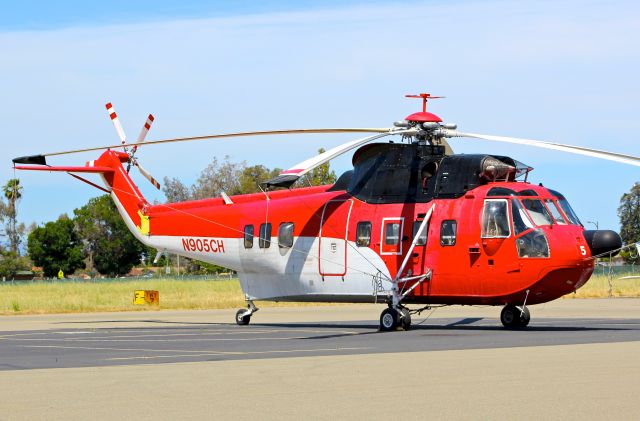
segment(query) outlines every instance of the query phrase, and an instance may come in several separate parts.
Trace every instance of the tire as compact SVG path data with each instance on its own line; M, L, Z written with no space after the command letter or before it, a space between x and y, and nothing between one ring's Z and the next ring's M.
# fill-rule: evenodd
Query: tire
M520 316L519 321L519 327L525 327L529 324L530 320L530 313L528 307L524 307L524 311L522 315Z
M250 321L251 315L246 315L244 314L248 311L244 309L239 309L236 313L236 317L235 317L237 325L248 325Z
M403 330L407 331L410 329L412 320L411 321L411 316L409 310L406 308L402 308L400 311L400 315L401 319L400 323L403 329Z
M524 312L519 308L512 304L508 304L504 306L501 312L500 319L504 327L512 329L522 328L527 326L530 320L530 314L528 308L524 307Z
M399 319L399 315L397 311L393 308L389 307L382 312L380 318L380 331L395 331L398 327Z

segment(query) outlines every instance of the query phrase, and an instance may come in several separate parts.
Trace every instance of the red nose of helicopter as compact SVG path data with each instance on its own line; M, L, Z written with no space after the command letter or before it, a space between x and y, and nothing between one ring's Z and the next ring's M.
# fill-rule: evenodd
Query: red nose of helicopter
M622 246L622 240L620 236L617 232L609 230L584 230L584 237L591 251L592 256L603 255L611 253L611 257L617 255Z

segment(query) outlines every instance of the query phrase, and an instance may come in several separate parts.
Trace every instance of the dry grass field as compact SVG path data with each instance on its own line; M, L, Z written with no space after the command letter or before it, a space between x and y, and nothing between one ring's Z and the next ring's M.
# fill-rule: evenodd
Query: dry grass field
M567 295L563 298L604 298L609 297L609 290L611 290L611 297L640 297L640 278L632 279L618 279L624 275L613 275L610 288L608 277L603 275L593 275L586 285L579 289L576 293Z
M62 282L55 281L14 283L9 285L0 285L0 314L33 314L56 313L89 312L130 311L152 309L202 309L239 308L244 306L244 298L237 280L186 280L152 279L150 280L117 280L106 282L79 281L75 282L66 281ZM158 290L160 297L160 306L133 305L134 290Z
M220 309L245 307L244 298L237 280L200 280L151 279L145 280L81 281L20 282L0 284L0 315L21 314L70 313L83 312L135 311L163 309ZM600 298L609 296L609 284L606 276L596 275L582 288L573 294L569 294L564 298ZM640 297L640 279L621 280L613 278L611 292L613 297ZM138 306L133 304L134 290L158 290L160 294L160 306ZM259 306L292 306L296 303L272 303L264 302Z

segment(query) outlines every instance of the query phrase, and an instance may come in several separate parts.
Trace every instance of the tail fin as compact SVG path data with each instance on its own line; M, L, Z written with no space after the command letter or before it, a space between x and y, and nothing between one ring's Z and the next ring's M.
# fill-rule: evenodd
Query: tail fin
M118 210L129 229L139 240L146 244L149 233L149 217L145 215L149 204L143 196L125 169L123 163L128 162L129 157L126 153L107 150L96 161L90 161L83 167L79 167L36 165L18 166L14 168L21 170L58 171L66 172L95 187L100 187L74 174L75 173L96 173L101 175L108 189L104 190L110 194L115 203Z

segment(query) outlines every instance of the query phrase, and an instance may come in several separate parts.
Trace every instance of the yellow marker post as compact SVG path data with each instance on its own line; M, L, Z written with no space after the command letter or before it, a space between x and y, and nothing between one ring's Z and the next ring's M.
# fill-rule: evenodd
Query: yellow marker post
M134 292L134 299L133 303L136 305L144 305L145 303L144 297L145 298L144 290L137 290L135 291Z
M63 279L64 277L64 273L61 268L58 273L58 279Z

